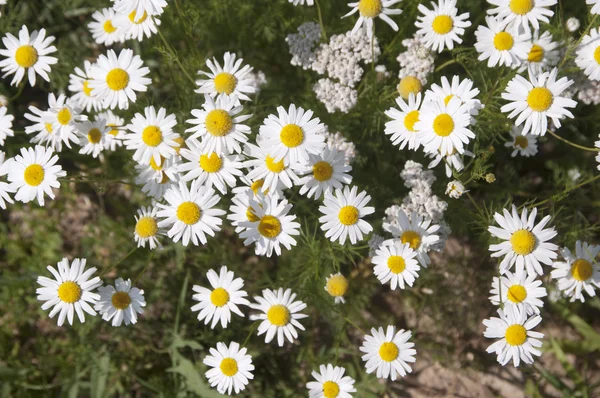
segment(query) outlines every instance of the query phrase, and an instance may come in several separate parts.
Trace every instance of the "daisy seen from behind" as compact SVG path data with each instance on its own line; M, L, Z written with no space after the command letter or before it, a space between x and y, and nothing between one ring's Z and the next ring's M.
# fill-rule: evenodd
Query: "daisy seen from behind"
M240 348L239 344L235 342L231 342L228 347L225 343L219 342L216 347L209 350L210 354L203 359L203 363L211 368L205 374L211 386L216 388L219 393L230 395L234 392L236 394L244 390L246 386L253 377L254 366L252 363L252 357L248 354L246 348Z
M142 207L137 210L137 215L134 216L136 223L134 230L134 238L139 248L140 247L146 247L146 243L151 251L156 248L162 249L162 246L158 239L159 236L164 235L162 229L158 227L158 220L157 215L158 211L158 207Z
M312 377L316 380L307 383L306 388L309 389L309 398L351 398L356 389L354 387L355 380L349 376L344 376L345 368L328 364L319 366L319 371L312 371Z
M102 315L103 320L111 322L112 326L117 327L124 323L128 325L137 323L138 314L142 314L146 303L144 297L144 291L136 287L133 287L130 279L125 280L119 277L115 282L115 286L109 285L103 286L98 289L98 293L100 297L95 306L95 310Z
M539 314L543 304L542 298L547 297L547 291L542 285L542 281L538 279L536 274L528 275L524 270L513 273L507 270L500 279L494 276L489 298L492 304L505 308L507 306L513 306L517 307L528 315Z
M600 246L594 245L590 245L585 242L577 241L574 254L567 247L561 249L561 254L565 261L557 261L552 264L553 269L550 276L558 281L558 287L566 297L570 297L571 303L576 300L585 301L584 295L584 291L591 297L596 296L595 288L600 288L600 266L597 261L597 257L600 251Z
M350 165L346 164L347 160L344 153L336 149L327 147L318 155L309 155L309 159L307 165L299 172L306 175L302 176L297 184L301 187L299 193L302 195L306 194L308 198L314 197L315 200L332 193L335 189L340 189L345 185L349 185L352 181L352 176L349 174L352 169Z
M412 249L409 243L402 243L397 240L392 242L389 241L379 246L370 262L375 265L374 270L374 274L383 285L389 282L391 290L398 288L404 289L406 285L412 287L418 275L420 268L417 258L417 252Z
M389 8L401 2L401 0L358 0L360 1L347 3L353 9L341 18L344 18L359 12L359 17L352 30L353 35L363 27L363 25L369 39L373 37L374 31L374 19L378 17L389 25L394 31L398 31L399 27L390 17L390 15L400 15L403 11L400 9Z
M404 149L408 144L408 150L416 150L420 147L421 143L418 137L419 133L415 126L419 119L420 114L419 109L421 107L422 99L421 93L414 94L410 92L407 103L402 97L395 98L398 108L393 107L385 111L385 114L393 120L386 122L385 129L385 134L389 135L393 145L399 145L400 150Z
M416 34L423 37L423 42L426 47L434 51L441 52L446 48L453 50L455 42L461 45L462 41L461 37L464 33L466 28L470 27L471 23L468 19L470 13L465 13L458 15L458 10L456 6L456 0L438 0L438 3L431 2L432 10L429 9L422 4L418 4L418 9L421 14L417 19L415 25L418 29Z
M175 156L176 152L174 148L179 144L174 140L180 136L173 129L177 123L174 113L167 115L165 108L159 108L158 113L153 106L144 108L144 114L136 113L130 124L126 128L130 131L125 135L124 142L127 149L135 151L133 159L139 163L144 164L148 164L152 158L158 166L162 163L163 159Z
M253 81L250 73L254 69L248 65L242 66L243 62L243 58L237 58L235 53L226 52L224 55L224 60L223 67L214 57L213 60L207 59L206 64L211 72L200 71L197 73L207 78L195 82L200 87L194 91L200 94L207 94L214 98L215 96L233 97L237 98L237 101L250 101L248 94L254 94L256 89L253 85Z
M362 218L375 212L375 208L367 205L372 198L364 191L358 192L358 186L351 187L346 186L342 189L337 189L330 194L326 195L323 202L323 206L319 206L319 210L323 215L318 219L321 224L321 229L325 232L325 236L334 242L336 241L343 245L347 238L353 244L363 239L363 234L367 234L372 231L372 226Z
M378 329L372 328L371 335L366 335L362 345L359 349L364 353L362 360L366 362L365 367L368 374L375 372L378 378L389 378L394 382L399 376L403 377L412 372L412 369L409 363L415 363L416 350L414 348L414 343L407 341L412 337L412 332L402 329L397 331L395 326L390 325L384 330L383 326Z

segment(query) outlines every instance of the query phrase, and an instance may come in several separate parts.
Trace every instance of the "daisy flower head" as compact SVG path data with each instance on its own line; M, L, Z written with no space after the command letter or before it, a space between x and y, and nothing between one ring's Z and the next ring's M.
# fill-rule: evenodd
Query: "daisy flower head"
M62 151L63 139L60 134L54 134L53 122L54 116L47 110L41 110L34 106L29 106L29 112L25 113L24 117L34 123L25 127L25 133L29 135L31 134L35 135L30 140L31 143L36 144L42 144L49 147L58 152ZM70 148L70 141L71 137L63 137L66 138L66 145ZM53 94L49 94L49 97L55 98ZM77 137L73 137L74 140Z
M178 143L174 140L180 136L173 129L177 123L176 119L174 114L166 115L166 109L159 107L158 113L153 105L144 109L144 114L136 113L130 124L126 128L131 132L126 134L124 143L127 149L135 151L133 159L139 163L146 164L152 159L158 166L162 163L163 159L174 157L176 153L174 147L178 147Z
M346 164L346 157L344 153L340 151L326 147L320 155L309 155L309 159L308 163L301 171L304 175L297 184L301 187L299 193L302 195L306 194L308 198L314 197L315 201L319 199L324 195L326 196L331 193L336 189L341 189L343 185L349 185L352 181L352 177L349 173L352 169L351 165Z
M50 116L51 128L52 134L60 138L65 145L70 148L70 141L78 142L79 138L77 134L77 123L87 120L87 116L81 114L82 110L69 98L62 94L57 97L51 94L49 97L49 106L48 115Z
M210 290L198 285L193 285L193 291L197 293L192 296L192 299L199 302L190 308L194 312L199 311L197 318L200 321L204 320L205 325L212 321L210 328L214 329L219 322L224 329L231 321L231 314L232 312L244 318L244 315L238 306L249 306L250 302L245 298L248 294L243 290L244 282L241 278L234 278L234 272L228 270L226 266L222 266L218 273L212 269L207 272L207 277L211 286Z
M325 291L327 291L330 296L334 297L334 303L336 304L345 303L344 295L345 295L348 289L349 284L348 279L338 272L339 273L333 274L326 278L326 283L324 287Z
M277 256L281 255L281 244L289 251L291 247L296 245L296 241L293 236L299 235L300 224L294 221L297 215L290 215L289 213L292 207L285 198L280 198L276 195L261 195L250 200L250 205L247 211L249 212L247 221L241 221L237 224L246 230L240 233L240 238L244 239L244 246L256 243L255 251L256 255L271 257L274 250Z
M578 67L582 69L585 75L591 80L600 80L600 28L590 29L589 34L584 36L577 50L577 56L575 60Z
M114 19L114 24L119 30L124 40L134 39L138 41L142 41L146 37L150 38L152 35L157 33L157 26L160 26L160 19L145 12L140 17L136 17L136 12L133 11L127 14L125 13L117 13Z
M5 153L2 151L0 151L0 208L6 209L6 203L14 203L10 195L13 191L10 187L10 185L1 178L7 175L9 170L10 164L11 159L5 162Z
M119 27L115 25L115 20L116 14L113 8L106 8L96 11L92 15L93 21L88 24L88 27L93 37L97 44L102 44L109 46L116 42L124 42L124 36L122 31Z
M445 105L448 105L451 99L455 97L459 99L461 104L467 106L471 115L477 115L480 109L483 107L480 100L475 97L480 93L479 89L473 87L474 83L470 79L466 78L461 81L459 76L454 75L451 82L444 76L441 77L441 86L437 84L433 84L425 93L424 103L438 99L443 99Z
M147 243L150 250L157 248L162 249L162 246L158 239L159 236L164 235L164 233L158 226L158 220L157 215L158 211L158 207L142 207L137 210L137 215L135 217L136 224L134 230L134 238L139 248L140 247L146 247Z
M401 2L401 0L358 0L360 1L347 3L352 9L350 12L343 16L342 18L352 15L358 12L359 13L359 17L352 30L352 34L354 34L360 30L364 24L367 35L370 40L373 36L374 30L374 19L378 17L389 25L394 31L398 31L399 27L390 17L390 15L400 15L403 10L390 8L396 4Z
M116 115L110 110L106 110L106 111L98 113L95 117L96 122L102 119L106 120L106 125L110 128L105 138L105 149L108 150L115 151L117 147L121 147L123 145L123 141L125 137L125 120L122 118Z
M111 128L107 126L104 118L93 122L86 120L76 125L76 127L79 133L79 145L82 147L79 152L81 154L92 154L92 158L96 158L105 148L106 137Z
M478 59L480 61L487 60L487 67L505 66L515 68L521 65L528 57L528 50L531 46L530 42L531 36L529 33L514 34L511 30L507 29L506 25L501 21L494 17L486 17L487 26L480 25L475 33L477 40L474 46L479 54Z
M250 159L244 162L244 166L250 170L246 177L253 181L263 180L263 184L261 188L262 192L279 192L284 188L290 188L295 184L300 182L295 170L299 169L299 165L290 163L289 159L285 158L275 162L275 155L273 149L265 146L258 146L251 144L247 144L245 152Z
M177 156L169 159L164 159L159 165L151 157L149 164L139 164L135 166L138 175L135 180L135 184L143 185L142 190L143 193L158 200L162 199L165 193L170 189L177 186L180 179L178 170L179 162Z
M495 15L497 19L503 22L515 34L519 34L521 28L526 33L531 33L531 25L535 31L540 29L540 22L548 23L554 12L548 8L557 4L557 0L487 0L491 5L496 7L486 11L490 15Z
M74 93L70 98L73 103L89 112L92 110L97 111L101 108L101 101L93 94L93 90L89 87L90 77L90 73L92 66L91 62L84 60L84 69L76 67L73 73L69 75L70 79L68 90Z
M306 386L309 390L309 398L351 398L356 389L354 387L355 380L348 376L344 376L345 368L328 364L326 365L320 365L319 372L313 371L312 376L316 381L309 382Z
M558 234L554 227L544 228L552 218L548 215L536 224L537 208L533 208L530 214L527 208L523 209L520 216L515 205L512 205L512 215L507 209L503 209L503 215L495 213L494 218L500 227L490 226L487 230L494 236L504 241L499 244L493 244L489 247L492 257L503 257L500 266L500 275L505 274L516 262L516 273L521 272L525 267L528 275L544 275L540 262L549 266L557 256L558 245L548 242Z
M394 291L398 286L401 290L405 288L405 284L412 287L418 275L420 268L417 258L417 252L411 248L409 243L402 243L397 240L392 242L388 242L380 245L371 261L375 265L374 270L374 274L382 284L390 282L390 288Z
M234 152L241 153L242 149L240 145L247 142L247 136L250 132L250 127L242 123L250 118L253 115L241 115L243 108L242 104L236 105L238 101L236 96L220 96L215 100L210 95L205 95L205 102L202 109L193 109L190 113L196 118L185 121L193 126L185 131L193 134L187 139L200 139L202 149L209 152L225 153L229 154Z
M138 314L142 314L146 303L144 297L144 291L136 287L133 287L130 279L125 280L119 277L115 282L115 286L109 285L103 286L98 289L99 298L95 306L95 310L102 315L102 319L106 321L111 321L112 327L117 327L124 323L127 325L137 323Z
M423 87L426 83L426 79L418 78L420 77L410 74L405 75L407 76L402 76L397 86L397 90L403 100L408 100L411 94L416 95L422 91Z
M129 15L133 12L133 18L138 20L144 17L144 15L161 15L164 11L164 9L168 4L166 0L115 0L113 7L115 11L122 14Z
M586 0L586 4L591 5L592 5L592 9L591 7L590 11L593 14L600 14L600 0Z
M367 205L372 198L364 191L358 192L358 187L354 186L351 188L346 185L343 189L339 188L324 197L323 206L319 206L319 210L323 215L318 219L321 224L321 229L325 232L325 236L334 242L336 241L343 245L348 237L351 243L354 244L363 239L363 234L368 234L373 230L372 226L362 218L375 212L375 208Z
M414 348L414 343L407 341L411 338L412 332L402 329L397 332L395 326L389 325L385 331L383 327L378 328L380 329L371 328L371 335L366 335L363 344L360 348L361 352L365 353L361 359L366 362L366 372L369 374L375 371L378 378L389 378L394 382L399 376L403 377L412 372L412 369L409 364L415 362L416 351Z
M193 180L189 189L184 181L180 181L178 185L171 188L164 195L167 204L156 204L160 209L156 216L163 218L158 224L158 228L169 227L167 234L175 242L181 240L183 245L187 246L191 240L194 245L207 244L206 235L214 236L216 231L220 231L222 222L219 217L226 213L222 210L213 208L221 199L215 193L213 189L204 187Z
M135 103L137 99L136 92L143 92L147 91L147 87L151 82L150 78L145 77L150 72L148 67L143 66L143 61L138 55L134 55L133 50L129 49L122 49L117 57L117 55L114 50L108 50L107 55L101 54L90 72L91 82L90 80L89 87L94 90L95 95L102 101L103 108L111 108L128 109L130 101Z
M576 300L585 301L583 293L585 291L591 297L595 297L595 287L600 288L600 266L596 259L600 250L600 246L594 245L590 245L585 242L577 241L575 255L567 248L562 248L561 254L565 261L561 262L557 261L552 264L554 269L551 273L551 277L558 280L558 287L572 302Z
M510 133L511 139L505 143L505 147L508 147L513 149L511 156L514 157L518 154L522 156L528 157L536 155L538 151L537 140L537 136L531 133L523 135L522 132L523 128L513 126Z
M57 178L66 176L66 173L60 165L56 165L58 158L51 149L38 145L32 148L21 148L20 154L15 156L11 161L8 174L8 180L10 183L10 189L16 193L14 199L26 203L31 201L37 199L39 205L44 207L44 194L48 195L53 200L55 196L51 188L59 188L60 184Z
M498 362L503 366L506 365L512 359L514 366L518 367L521 361L527 364L531 364L534 362L533 355L540 356L542 343L543 334L532 330L542 321L541 315L535 315L528 317L526 311L522 310L515 306L507 306L503 309L498 309L498 313L499 317L493 317L482 322L486 327L484 337L489 338L500 339L488 347L486 351L489 353L496 353Z
M524 312L528 315L539 314L543 304L542 298L547 297L547 291L542 285L542 281L538 279L536 274L528 275L523 269L514 273L507 271L502 277L493 277L492 287L489 298L492 304L505 308L508 306L513 306Z
M456 6L456 0L438 0L438 3L430 2L433 10L429 10L423 4L419 4L418 9L421 14L415 23L415 27L419 28L416 34L423 37L423 43L426 47L438 52L442 52L446 47L451 50L454 48L454 42L459 44L463 42L460 36L464 34L465 28L470 27L471 23L468 19L470 13L465 13L458 15L458 10Z
M306 308L306 304L301 301L295 301L297 295L289 289L278 288L278 290L264 289L262 296L255 296L255 303L250 304L251 308L260 311L261 313L249 316L251 321L260 320L261 322L258 328L258 335L266 334L265 339L265 343L270 343L276 336L278 345L283 347L285 338L292 343L298 338L297 328L303 331L306 330L298 320L308 317L308 315L299 313Z
M224 59L223 67L215 58L206 60L206 64L211 72L199 71L198 74L208 77L205 79L201 79L195 82L200 87L194 91L200 94L207 94L214 98L215 96L234 97L239 101L250 101L248 94L253 94L256 90L253 84L251 73L253 68L247 64L242 67L243 62L243 58L237 58L235 53L225 52Z
M236 394L242 391L253 377L254 366L252 363L252 357L248 355L245 347L240 349L240 345L235 342L231 342L229 346L219 341L216 348L210 348L210 354L203 359L203 363L211 368L205 374L211 386L216 387L218 392L221 394L231 395L232 391Z
M469 192L469 190L466 190L464 186L461 182L457 180L453 180L448 183L447 186L445 193L450 197L456 199L460 198L464 193Z
M0 106L0 146L3 146L6 138L14 136L14 133L12 129L12 123L14 119L13 115L7 113L8 109L6 106Z
M58 59L48 55L57 51L56 47L51 45L55 40L54 36L50 36L46 37L46 29L35 30L30 33L27 27L24 24L16 37L9 33L1 39L6 49L0 49L0 55L4 57L0 62L0 67L4 73L2 78L14 74L11 85L19 85L27 72L27 77L31 86L35 86L36 80L36 74L40 75L43 79L50 82L48 74L51 70L50 66L57 63Z
M577 105L576 101L560 95L573 84L573 80L564 77L557 80L558 69L554 67L551 71L535 75L533 71L529 69L529 80L517 74L508 84L506 90L501 97L510 102L501 107L501 112L510 114L507 116L511 119L517 118L514 122L516 126L521 126L524 122L523 134L545 135L548 128L548 120L549 118L558 129L561 125L560 120L566 117L575 117L567 108L573 108Z
M240 223L247 221L252 222L258 221L257 216L253 213L250 202L254 199L254 194L250 188L247 188L242 191L238 192L233 196L232 201L227 218L235 228L235 232L239 234L247 228L240 226ZM259 191L257 195L263 195Z
M556 66L560 59L560 53L558 49L558 43L554 42L551 33L547 31L540 35L540 31L534 30L531 41L528 43L529 47L525 64L522 67L523 71L525 67L531 68L536 73L540 73Z
M414 94L410 93L407 103L402 97L396 98L396 103L400 109L393 107L384 112L391 120L385 123L385 134L389 135L393 145L399 145L400 150L404 149L407 145L409 150L417 150L421 144L418 138L419 131L414 126L419 120L420 110L422 99L421 93Z
M69 266L68 258L63 258L57 265L58 270L51 266L47 266L48 271L53 275L54 279L42 276L38 277L37 282L41 287L36 290L38 300L43 301L42 310L46 310L53 307L49 314L50 319L59 313L57 325L62 326L66 318L70 325L73 325L74 313L76 313L81 323L85 322L84 310L90 315L95 317L96 313L92 307L101 296L91 291L100 286L102 282L99 277L90 278L98 270L94 267L85 270L86 263L86 259L74 259Z

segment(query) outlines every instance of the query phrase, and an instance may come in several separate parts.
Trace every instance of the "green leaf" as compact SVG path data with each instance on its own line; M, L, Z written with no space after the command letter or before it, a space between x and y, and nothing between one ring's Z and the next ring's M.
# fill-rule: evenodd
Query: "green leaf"
M109 373L110 369L110 357L109 353L104 353L99 359L95 366L92 368L91 377L90 393L92 398L103 398L105 395L106 386Z
M191 361L183 357L179 356L179 358L177 366L167 369L167 372L177 373L185 380L185 388L189 391L194 393L204 398L222 398L222 395L218 393L208 385L204 378L200 374Z

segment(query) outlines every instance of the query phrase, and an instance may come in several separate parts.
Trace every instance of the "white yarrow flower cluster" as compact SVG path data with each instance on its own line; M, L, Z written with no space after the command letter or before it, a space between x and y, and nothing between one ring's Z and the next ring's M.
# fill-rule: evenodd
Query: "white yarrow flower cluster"
M289 51L292 56L290 63L295 66L299 66L306 70L310 68L315 59L314 50L321 37L321 28L319 24L314 22L307 22L298 27L297 33L288 34L285 39L289 47Z
M399 78L400 79L410 76L416 77L420 81L422 86L426 85L428 80L428 76L433 73L435 66L435 59L434 55L424 44L422 37L418 36L411 38L402 40L402 44L407 50L401 53L400 53L396 59L400 65Z

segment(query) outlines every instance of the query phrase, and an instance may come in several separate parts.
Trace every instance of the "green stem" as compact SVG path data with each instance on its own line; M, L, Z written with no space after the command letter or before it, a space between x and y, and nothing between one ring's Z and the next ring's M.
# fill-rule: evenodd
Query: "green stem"
M457 61L456 59L452 59L448 61L437 67L434 71L434 73L436 73L448 66L453 64L457 63Z
M600 179L600 175L598 175L585 181L575 186L565 190L560 195L564 195L569 193L581 187ZM548 202L553 199L553 196L542 201L533 204L527 207L531 208L539 206Z
M19 88L16 94L7 101L12 102L20 97L24 90L26 83L24 80L19 87Z
M242 345L242 347L245 347L247 344L250 338L256 329L259 323L260 322L254 322L251 326L250 330L247 336Z
M591 29L595 22L598 17L598 15L594 15L594 16L586 28L584 32L580 37L578 41L572 46L568 46L564 56L561 62L558 67L560 70L567 60L572 50L578 48L585 35L587 35Z
M158 33L165 46L167 47L173 56L173 57L175 61L188 79L189 79L193 86L193 87L197 86L195 81L184 67L178 57L175 51L168 43L162 33L160 29L158 29Z
M359 330L364 334L366 335L367 334L363 329L358 326L352 321L347 317L344 317L344 320Z
M146 264L142 270L135 279L133 284L135 285L140 278L141 278L146 271L150 264L154 256L154 252L152 251Z
M465 193L470 200L471 202L478 211L479 212L481 211L480 208L474 200L470 193L467 190Z
M137 246L131 250L122 258L113 265L101 274L102 278L103 277L108 274L111 270L115 269L115 268L129 257L136 251L138 250L138 247Z
M321 6L320 8L319 0L315 0L316 5L317 7L319 23L321 28L322 35L326 42L328 39L327 34L325 28L322 17Z
M593 148L580 145L579 145L568 140L556 134L556 133L549 129L548 132L556 138L576 148L581 149L587 151L596 152L600 151L600 149L598 148Z

